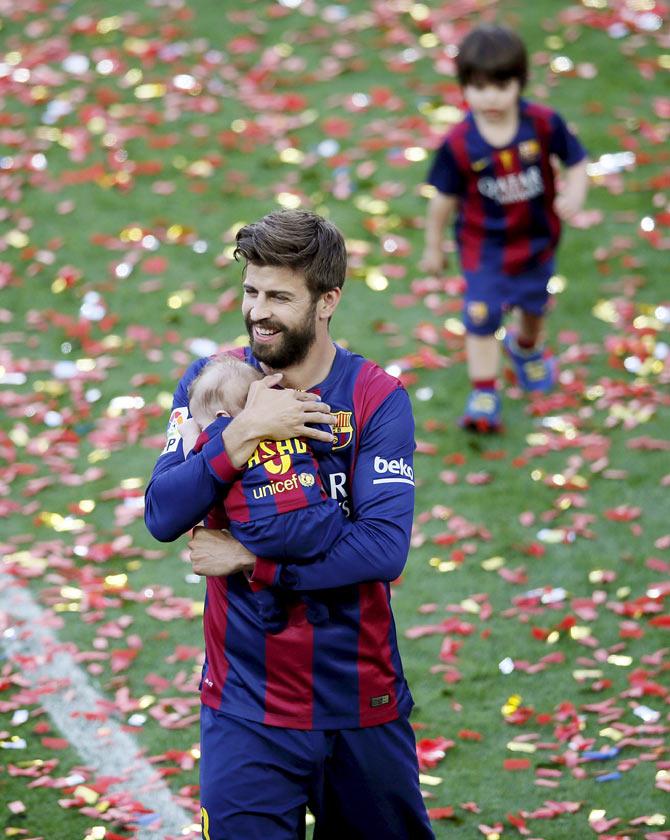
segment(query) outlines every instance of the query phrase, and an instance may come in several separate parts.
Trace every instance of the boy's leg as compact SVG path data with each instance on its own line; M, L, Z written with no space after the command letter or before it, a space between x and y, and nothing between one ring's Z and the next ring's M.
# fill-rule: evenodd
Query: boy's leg
M324 733L271 727L227 716L203 704L201 711L201 750L200 777L203 835L205 840L303 840L305 835L305 811L313 776L323 762L326 742Z
M495 432L501 429L500 399L497 389L497 381L500 363L500 348L495 333L502 321L503 293L502 283L487 272L466 273L466 290L463 309L463 320L467 331L465 343L468 371L472 387L463 415L459 418L459 423L463 428L480 432Z
M354 730L343 730L331 734L331 751L324 766L324 780L321 795L312 806L316 819L314 840L408 840L435 840L419 787L415 736L407 719L402 718L387 724Z
M519 316L516 329L508 330L503 342L506 353L513 365L519 385L526 391L548 392L553 388L556 378L556 368L555 359L546 352L542 343L545 314L549 299L547 284L553 270L553 265L549 264L532 272L514 277L513 292L510 297L510 304L518 308Z
M545 318L544 314L538 314L520 309L516 337L518 345L523 349L531 349L538 346L542 337Z
M466 354L469 378L473 383L497 379L500 365L500 344L494 334L482 335L467 333L465 341Z

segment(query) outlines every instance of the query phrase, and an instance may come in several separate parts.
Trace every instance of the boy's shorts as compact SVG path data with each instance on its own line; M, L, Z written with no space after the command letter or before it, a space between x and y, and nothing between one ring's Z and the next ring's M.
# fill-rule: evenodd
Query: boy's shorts
M463 322L468 332L478 335L489 335L495 332L501 324L505 313L515 307L531 314L540 316L544 314L550 297L547 288L548 281L554 272L554 262L550 261L527 272L515 275L501 275L488 270L481 270L474 272L464 271L466 286L463 304Z
M386 840L435 840L419 787L415 738L409 723L405 717L382 725L350 730L301 730L273 727L226 715L203 704L201 711L201 756L200 769L203 839L208 840L297 840L305 837L305 812L308 805L316 817L314 840L369 840L379 838Z

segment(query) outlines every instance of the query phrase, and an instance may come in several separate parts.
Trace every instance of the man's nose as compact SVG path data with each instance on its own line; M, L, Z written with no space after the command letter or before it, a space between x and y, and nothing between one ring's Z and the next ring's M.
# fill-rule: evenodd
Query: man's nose
M269 308L267 299L259 295L254 302L251 311L251 319L255 322L261 321L269 317L271 313Z

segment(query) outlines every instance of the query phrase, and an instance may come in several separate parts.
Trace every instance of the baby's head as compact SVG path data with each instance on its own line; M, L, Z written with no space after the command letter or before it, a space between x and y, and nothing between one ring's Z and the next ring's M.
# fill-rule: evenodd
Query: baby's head
M456 60L456 65L459 83L464 88L471 85L479 87L489 84L503 84L511 80L518 81L520 90L524 88L528 74L528 59L525 44L516 32L506 26L483 24L472 29L461 42Z
M220 416L235 416L244 408L249 388L252 382L262 378L262 374L241 360L233 356L224 354L213 359L206 364L190 384L188 391L190 413L202 430Z

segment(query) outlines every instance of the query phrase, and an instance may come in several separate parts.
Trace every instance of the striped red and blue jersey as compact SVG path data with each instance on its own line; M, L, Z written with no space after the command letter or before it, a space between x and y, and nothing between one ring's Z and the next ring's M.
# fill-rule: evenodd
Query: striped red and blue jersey
M337 345L334 362L326 379L313 389L336 415L335 442L329 452L318 457L321 479L328 495L338 503L343 514L340 533L326 553L307 563L257 559L253 577L257 582L280 587L292 599L287 627L277 635L265 632L248 579L242 574L208 578L204 617L205 655L201 688L202 702L225 713L271 725L302 729L354 728L385 723L409 712L413 702L403 674L390 600L390 583L400 575L407 559L414 508L414 423L409 398L401 383L370 361ZM239 477L213 424L208 429L210 439L197 454L185 459L176 426L188 413L187 386L207 360L202 359L190 366L175 391L167 443L156 464L146 492L145 520L151 533L159 540L172 541L202 520L215 503ZM328 604L330 621L315 627L306 620L306 606L299 594L316 592ZM258 364L247 347L244 360L258 368Z
M206 524L210 527L229 528L232 534L250 551L259 556L282 560L293 559L300 560L311 559L325 552L339 535L343 516L337 503L326 494L312 449L328 452L331 444L311 445L301 437L279 441L262 441L237 479L206 516ZM201 433L188 457L195 457L213 436L221 435L233 418L222 417Z
M560 238L561 223L553 207L556 191L555 176L551 158L555 156L568 168L586 158L586 151L559 114L547 107L521 99L519 105L519 128L511 144L501 148L493 147L481 135L471 112L449 132L434 156L427 181L443 194L457 196L460 200L455 222L455 236L463 272L487 271L504 276L530 271L552 259Z

